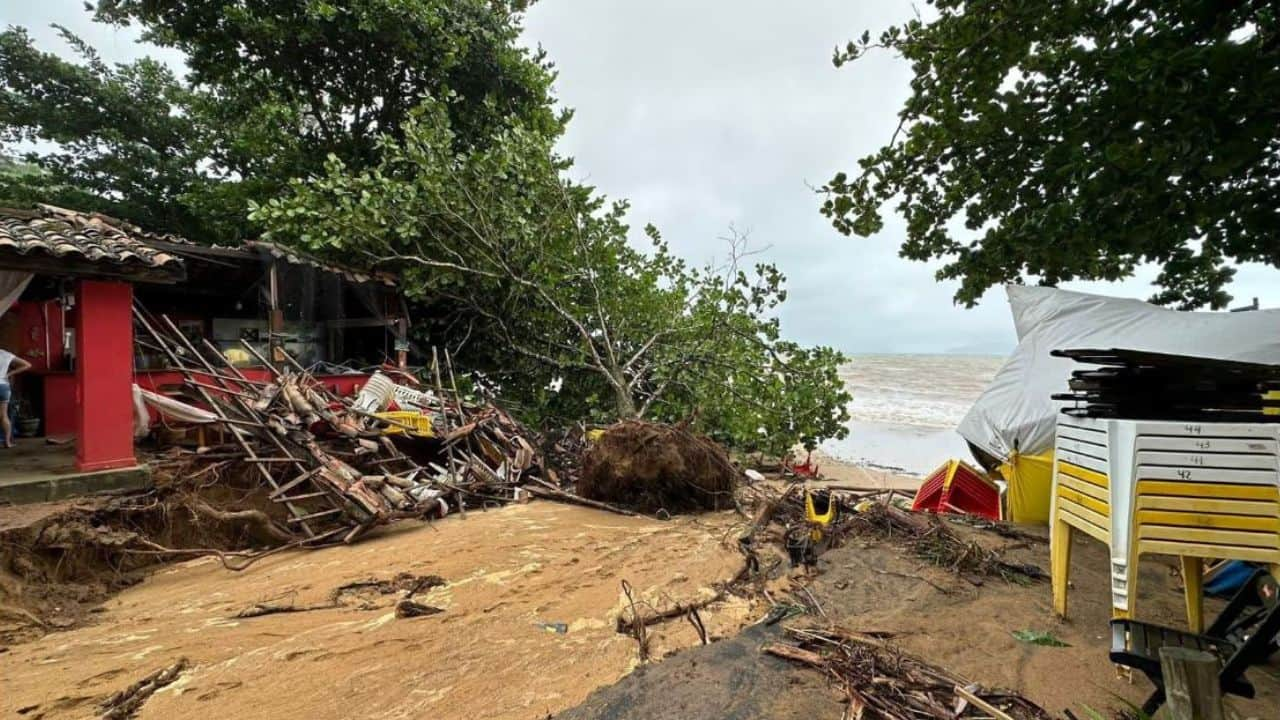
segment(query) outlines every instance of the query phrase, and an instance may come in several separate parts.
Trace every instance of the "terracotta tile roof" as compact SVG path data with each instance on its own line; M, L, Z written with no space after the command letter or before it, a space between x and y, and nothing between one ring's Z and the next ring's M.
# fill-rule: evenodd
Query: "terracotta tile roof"
M4 256L12 254L28 258L43 256L57 260L76 261L104 266L104 274L122 275L151 274L166 280L179 280L185 277L184 260L197 263L202 256L210 253L233 259L254 260L264 255L292 265L306 266L337 275L348 282L356 284L375 283L394 288L398 276L387 272L369 272L328 263L288 247L265 241L248 241L237 247L199 245L177 235L151 232L122 220L97 213L82 213L42 204L33 209L0 208L0 267L4 266Z
M5 255L14 255L33 260L42 256L55 260L104 266L104 274L149 274L176 280L185 275L183 260L177 256L156 248L119 225L102 216L84 214L47 205L40 205L33 209L0 208L0 266Z

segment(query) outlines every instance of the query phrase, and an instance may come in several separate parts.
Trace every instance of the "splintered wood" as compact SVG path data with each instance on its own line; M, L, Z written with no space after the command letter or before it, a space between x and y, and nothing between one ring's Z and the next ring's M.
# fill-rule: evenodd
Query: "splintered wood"
M837 628L787 629L797 644L769 643L760 648L763 652L825 672L841 689L849 705L846 717L858 720L905 720L919 718L954 720L965 718L995 718L999 720L1048 720L1051 716L1041 707L1017 693L982 688L922 659L906 654L889 643L880 635L851 632Z
M155 346L182 375L193 399L216 415L225 443L176 452L182 457L168 460L190 474L244 472L268 488L271 500L287 508L289 532L309 544L354 540L370 527L400 517L441 516L470 498L478 504L512 502L521 483L544 476L541 459L518 422L495 406L468 406L455 394L448 400L438 382L433 407L423 410L430 416L434 438L403 437L399 442L385 432L389 428L408 428L401 422L379 418L332 393L277 347L287 366L277 369L246 342L241 342L272 374L268 383L248 379L207 340L198 348L167 316L151 316L141 306L134 309L141 330L138 342Z

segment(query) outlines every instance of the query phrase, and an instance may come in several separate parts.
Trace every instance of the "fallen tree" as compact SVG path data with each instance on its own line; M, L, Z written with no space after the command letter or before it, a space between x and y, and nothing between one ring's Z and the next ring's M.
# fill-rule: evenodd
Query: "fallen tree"
M844 357L830 348L806 348L782 339L776 310L786 297L783 274L773 265L744 266L751 253L744 235L730 232L725 263L696 269L672 253L655 228L646 228L652 247L644 253L630 244L626 202L609 203L591 188L564 179L570 163L553 152L554 140L515 123L486 147L457 153L445 103L427 100L404 130L403 140L385 142L380 166L364 171L331 158L324 175L292 184L290 195L261 203L252 214L273 239L397 270L410 297L440 310L431 342L450 345L461 362L495 380L504 393L538 418L651 419L672 422L697 414L699 426L731 445L783 452L794 444L844 435L848 396L835 370Z

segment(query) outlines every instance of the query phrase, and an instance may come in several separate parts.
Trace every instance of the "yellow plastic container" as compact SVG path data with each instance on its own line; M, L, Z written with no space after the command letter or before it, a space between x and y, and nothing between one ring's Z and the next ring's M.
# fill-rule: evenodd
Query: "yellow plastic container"
M1017 523L1049 525L1052 488L1054 453L1050 450L1036 455L1012 454L1007 462L998 467L999 472L1008 484L1007 499L1007 519Z
M415 411L391 411L387 412L375 413L376 417L415 427L415 430L409 430L398 425L390 425L382 431L384 435L407 434L418 437L433 437L434 434L431 417Z

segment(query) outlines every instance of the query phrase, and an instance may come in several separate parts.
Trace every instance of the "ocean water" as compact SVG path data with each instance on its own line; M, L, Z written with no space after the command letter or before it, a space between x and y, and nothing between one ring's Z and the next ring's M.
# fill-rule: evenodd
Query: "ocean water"
M850 404L849 437L824 443L821 449L828 455L856 463L919 474L927 472L951 457L968 459L970 454L964 441L955 431L956 426L1005 361L1004 356L940 355L866 355L855 357L840 369L840 374L853 398Z

